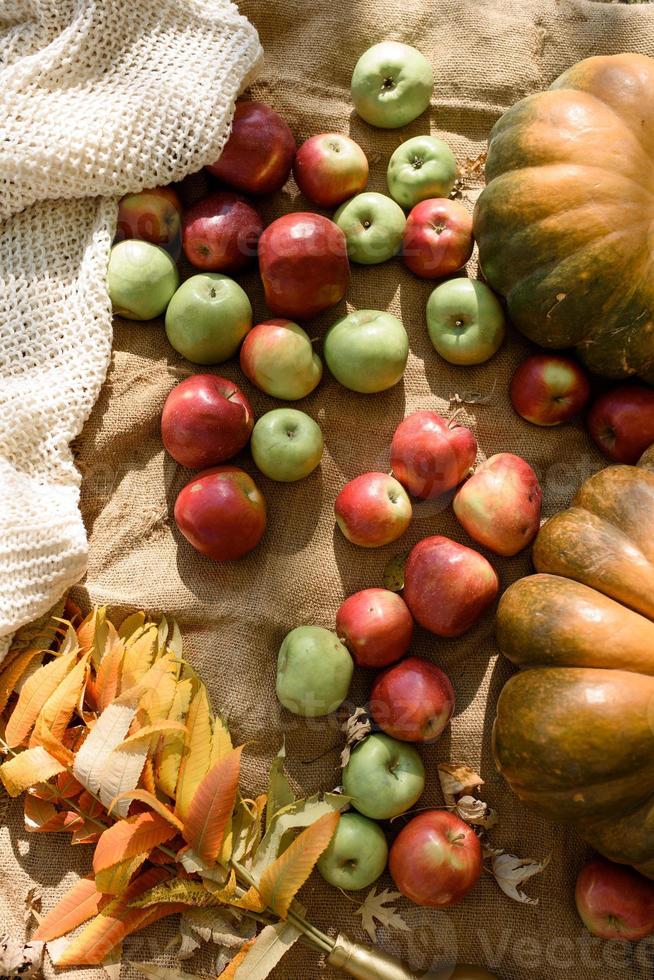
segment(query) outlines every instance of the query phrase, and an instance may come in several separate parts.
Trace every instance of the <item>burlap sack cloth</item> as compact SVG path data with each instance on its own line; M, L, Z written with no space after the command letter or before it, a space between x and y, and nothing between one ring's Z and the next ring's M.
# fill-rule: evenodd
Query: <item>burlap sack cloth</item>
M118 613L138 606L173 613L181 624L191 662L203 673L216 707L228 713L235 742L249 742L243 777L252 791L264 790L268 765L285 734L291 775L304 794L338 784L338 732L332 720L305 723L279 710L274 693L276 651L283 636L294 625L313 623L331 628L343 595L379 583L388 557L429 534L444 533L470 544L450 513L428 503L417 506L414 522L401 544L369 552L349 545L335 528L331 503L345 481L366 470L389 469L389 437L402 416L422 407L449 412L467 398L461 420L475 428L482 457L505 449L525 456L542 477L546 516L566 505L583 477L603 464L579 425L550 431L531 427L514 416L507 397L508 378L529 347L515 335L487 366L459 370L438 359L427 337L424 309L430 289L394 261L378 267L355 267L346 302L310 324L311 336L322 337L325 327L349 308L386 308L401 317L410 334L411 354L403 384L378 396L359 396L345 390L329 377L299 406L321 422L326 444L322 467L306 481L284 487L259 476L246 453L238 463L254 475L269 504L269 527L261 548L235 565L217 565L197 555L177 532L170 517L175 496L188 477L162 450L158 427L163 401L174 384L195 370L169 347L160 324L116 323L111 368L99 400L77 446L77 462L83 474L82 508L91 543L89 577L75 593L77 600L110 604ZM328 129L351 133L371 159L370 189L385 191L384 173L390 152L407 137L430 130L450 141L460 162L481 152L493 121L516 100L548 85L564 68L587 55L631 50L654 54L654 8L566 0L284 0L243 0L240 7L259 30L267 60L252 95L274 105L288 120L298 140ZM459 641L441 641L419 630L413 650L443 666L454 682L459 703L450 731L423 753L428 776L424 804L442 805L435 769L438 760L458 759L481 767L485 797L501 814L492 842L524 857L553 857L547 870L526 887L541 903L534 907L512 903L487 874L464 903L449 911L428 911L400 902L410 932L379 930L381 944L423 969L445 956L486 965L508 980L619 979L651 977L654 948L646 941L636 945L601 943L584 933L573 909L572 884L587 852L576 835L533 816L513 798L494 771L489 745L495 700L510 670L496 654L491 617ZM416 44L433 62L436 80L431 112L400 132L370 129L353 114L348 95L349 75L360 52L384 36ZM65 837L29 836L23 830L20 802L8 804L0 863L5 918L19 927L24 893L32 881L44 885L46 907L90 865L90 850L69 848ZM317 925L362 937L353 903L315 875L301 895ZM126 942L125 960L167 960L163 948L176 931L173 919ZM273 975L294 980L331 976L313 953L297 945ZM306 206L292 182L264 207L267 219ZM513 560L492 559L504 586L530 569L527 555ZM267 315L255 272L241 278L260 320ZM358 670L351 693L353 703L365 702L370 679ZM277 403L246 386L258 415ZM198 955L185 969L208 972L209 959ZM243 383L236 362L218 371ZM99 969L60 974L100 978ZM139 976L126 964L121 977Z

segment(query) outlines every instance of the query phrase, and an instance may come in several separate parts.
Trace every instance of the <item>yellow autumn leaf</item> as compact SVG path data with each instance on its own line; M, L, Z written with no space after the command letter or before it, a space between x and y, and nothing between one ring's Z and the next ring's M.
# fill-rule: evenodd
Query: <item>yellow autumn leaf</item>
M186 732L175 794L175 811L182 821L186 819L195 792L209 768L211 753L211 716L205 684L200 683L191 702L186 721Z
M124 891L133 875L145 860L153 848L171 839L178 831L156 813L144 812L117 822L102 833L95 850L93 860L93 869L98 890L108 894L119 894Z
M165 739L160 740L154 756L155 780L157 787L170 797L174 797L184 746L184 736L169 736ZM187 716L193 692L193 681L189 678L177 682L173 700L168 716L170 720L184 722Z
M150 890L129 903L131 908L148 908L163 903L180 903L198 908L219 906L225 903L211 892L200 882L185 878L176 878L164 882L155 886Z
M151 740L153 736L157 736L163 733L176 732L185 733L187 727L182 723L177 721L166 719L162 719L152 724L146 725L138 729L124 739L119 748L121 748L147 740Z
M185 818L183 836L201 860L210 864L214 862L220 853L235 805L239 779L242 747L232 750L218 761L208 772L197 787Z
M126 617L122 622L118 630L118 635L122 638L126 639L138 631L143 629L146 617L144 611L138 611Z
M340 817L339 812L333 812L324 815L304 830L282 854L270 865L263 870L258 885L258 890L266 904L284 919L292 902L299 890L309 877L319 857L327 847L337 827Z
M0 778L8 794L13 797L17 797L26 789L47 780L56 775L65 771L65 767L48 753L41 745L21 752L0 766Z
M17 683L29 667L36 656L43 652L38 649L31 649L20 652L5 665L0 673L0 713L4 710L11 695L14 690Z
M127 800L131 803L134 799L149 806L161 817L169 822L176 830L181 832L183 829L183 824L175 814L170 810L155 796L151 793L143 789L137 788L123 793L113 801L109 808L108 812L111 814L114 804L120 800Z
M228 728L224 721L220 716L215 716L213 723L212 740L210 762L210 767L212 767L222 758L232 751L233 745L230 733Z
M121 680L121 691L126 690L140 681L146 674L154 662L158 647L158 632L155 624L151 624L136 640L126 639Z
M40 667L28 680L23 687L15 707L10 716L5 731L5 740L11 749L18 746L28 737L42 708L72 668L77 658L77 652L73 650L67 654L56 658L44 666Z
M61 740L71 718L85 683L88 661L90 654L86 653L72 668L45 703L37 719L30 741L30 746L38 744L36 731L40 722L49 730L55 739Z

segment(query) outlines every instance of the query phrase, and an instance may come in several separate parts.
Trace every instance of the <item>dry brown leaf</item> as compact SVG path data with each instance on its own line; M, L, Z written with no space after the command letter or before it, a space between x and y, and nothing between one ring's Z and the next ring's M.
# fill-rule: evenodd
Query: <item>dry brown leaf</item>
M26 942L5 935L0 937L0 974L3 978L14 977L34 977L40 975L43 958L44 946L43 941L30 941Z
M408 552L392 556L385 566L383 573L383 586L390 591L400 593L404 587L404 573Z
M352 750L355 746L369 735L371 731L371 722L367 711L361 707L357 707L341 727L346 736L346 744L341 753L340 760L341 767L345 768L349 761Z
M484 784L484 780L466 763L460 762L456 763L439 763L437 768L443 795L448 806L456 806L459 796L469 794Z
M497 812L490 807L486 802L471 796L466 795L459 798L454 808L454 812L463 820L469 824L487 829L491 828L497 824L499 818Z
M508 854L501 850L494 850L492 854L492 873L502 891L509 897L522 904L537 905L540 899L530 897L520 890L520 886L526 881L543 871L548 866L550 859L549 855L541 862L531 859L522 859L514 855Z
M376 929L378 924L386 928L391 928L408 932L410 928L398 913L395 907L387 904L401 898L401 892L392 892L387 889L377 895L376 886L371 889L362 905L356 910L356 914L361 915L363 928L370 937L373 943L377 943Z

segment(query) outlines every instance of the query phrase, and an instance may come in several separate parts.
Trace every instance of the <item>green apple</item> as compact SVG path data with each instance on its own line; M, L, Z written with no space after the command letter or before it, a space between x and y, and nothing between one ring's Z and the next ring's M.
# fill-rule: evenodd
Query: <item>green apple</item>
M335 633L321 627L304 626L295 628L285 638L280 648L278 656L276 690L280 702L292 713L306 717L317 717L326 715L336 710L346 698L353 673L353 661L347 649Z
M323 448L323 436L319 425L304 412L290 408L279 408L266 413L257 420L252 433L250 446L254 462L262 473L271 479L281 482L292 482L308 476L318 465L321 459Z
M203 273L192 276L183 283L175 293L167 307L165 323L166 333L173 348L189 361L200 364L215 364L223 362L235 354L241 342L252 326L252 309L246 293L233 279L218 273Z
M466 278L456 278L444 282L435 288L428 299L426 311L429 336L437 352L448 362L458 365L474 365L483 363L492 357L500 347L504 338L506 326L504 311L497 297L484 283Z
M424 790L425 780L424 768L419 754L413 746L384 734L375 733L369 736L355 747L343 772L343 789L356 809L369 818L380 820L393 818L414 806Z
M345 202L336 212L333 219L346 236L349 260L362 264L378 264L391 258L399 251L406 222L406 216L398 204L387 196L374 192L363 192Z
M149 320L161 315L168 305L179 284L179 273L173 260L165 250L157 245L142 240L126 240L112 246L107 271L107 287L114 313L125 318L135 320Z
M385 835L377 823L356 812L347 812L341 815L334 835L328 847L317 862L317 868L325 880L333 886L347 890L360 890L368 887L380 877L386 867L388 855L388 847Z
M356 63L351 80L351 97L357 112L369 124L382 128L399 128L417 118L429 105L434 83L432 68L426 57L414 47L397 41L386 41L377 44L365 51Z
M393 153L390 159L387 172L387 182L391 195L397 203L405 209L410 209L423 200L434 198L447 198L455 183L457 167L456 160L448 144L439 138L427 135L412 137L400 145Z
M407 362L409 349L408 336L402 322L390 313L376 310L358 310L349 314L333 324L326 334L324 344L324 356L330 371L341 384L354 391L364 393L380 392L393 386L401 379Z

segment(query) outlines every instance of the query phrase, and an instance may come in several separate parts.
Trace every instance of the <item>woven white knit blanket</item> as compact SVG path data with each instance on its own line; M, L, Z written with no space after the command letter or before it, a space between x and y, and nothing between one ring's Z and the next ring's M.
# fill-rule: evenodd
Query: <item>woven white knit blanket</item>
M69 446L90 413L106 373L111 351L111 311L105 284L108 254L115 227L118 198L125 193L177 180L218 158L228 134L235 100L260 61L261 49L256 31L228 0L0 0L0 660L15 629L45 612L86 571L87 541L78 506L80 480Z

